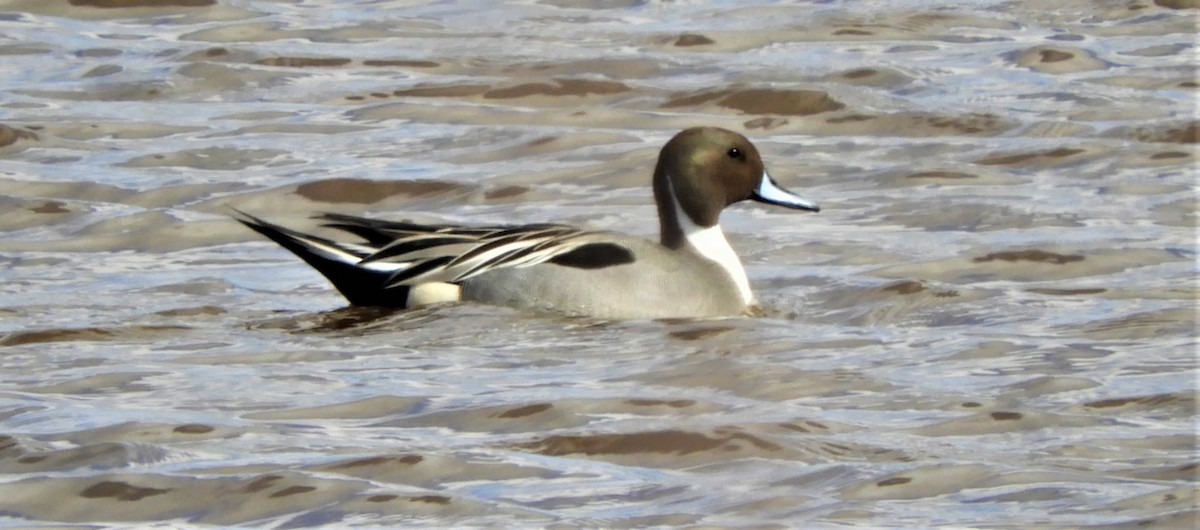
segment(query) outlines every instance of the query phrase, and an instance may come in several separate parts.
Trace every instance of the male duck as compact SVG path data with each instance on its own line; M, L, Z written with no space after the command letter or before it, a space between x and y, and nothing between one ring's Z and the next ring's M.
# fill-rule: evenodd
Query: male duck
M426 225L370 219L338 214L320 215L325 227L339 229L362 238L362 242L340 242L288 229L236 210L236 219L296 254L328 278L352 305L410 307L440 302L464 300L600 318L712 317L743 314L754 302L746 273L717 222L723 208L746 199L802 210L819 211L817 204L781 188L766 171L757 149L742 135L719 128L701 127L681 131L662 148L653 177L653 189L660 222L659 243L620 233L582 229L560 224L505 226Z

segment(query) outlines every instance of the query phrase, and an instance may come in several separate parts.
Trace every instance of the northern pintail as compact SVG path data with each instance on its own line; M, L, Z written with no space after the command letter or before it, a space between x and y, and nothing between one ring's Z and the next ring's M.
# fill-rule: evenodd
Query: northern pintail
M666 143L660 153L653 178L653 190L659 216L660 242L614 232L582 229L558 224L479 226L429 225L379 220L329 213L317 217L328 227L357 235L361 242L341 242L288 229L236 210L235 219L288 249L322 273L353 305L405 307L464 300L576 315L615 319L726 316L743 314L755 303L743 265L728 243L717 221L726 206L748 199L794 209L819 211L817 204L780 187L766 171L757 149L742 135L721 128L701 127L683 130Z

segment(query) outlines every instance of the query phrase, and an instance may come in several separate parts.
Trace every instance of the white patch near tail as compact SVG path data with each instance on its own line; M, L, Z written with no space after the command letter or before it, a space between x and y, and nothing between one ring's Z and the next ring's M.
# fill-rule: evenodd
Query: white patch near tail
M461 287L455 284L439 282L431 282L415 285L410 287L408 292L405 307L417 307L421 306L447 302L456 302L461 300Z
M382 261L378 261L363 263L357 259L349 263L355 264L358 268L381 272L394 272L405 269L413 265L409 262L398 263Z

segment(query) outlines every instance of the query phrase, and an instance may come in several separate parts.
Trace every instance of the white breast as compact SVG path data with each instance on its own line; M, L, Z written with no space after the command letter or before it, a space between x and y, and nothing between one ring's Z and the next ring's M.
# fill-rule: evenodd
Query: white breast
M739 258L727 241L719 224L709 227L702 227L693 222L682 209L677 200L672 198L675 208L676 218L688 243L704 257L716 263L724 269L738 288L744 303L748 305L753 302L753 296L745 270Z

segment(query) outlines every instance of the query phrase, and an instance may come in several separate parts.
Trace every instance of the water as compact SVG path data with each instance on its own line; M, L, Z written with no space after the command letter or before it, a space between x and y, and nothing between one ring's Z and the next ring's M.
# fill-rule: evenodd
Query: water
M8 527L50 525L128 526L763 527L1188 528L1196 525L1196 120L1195 11L1169 2L932 2L668 3L629 1L460 2L180 1L140 8L137 1L0 2L0 473L0 522ZM721 217L767 311L763 318L600 323L469 304L396 313L350 308L311 268L227 218L229 205L299 228L317 211L456 222L501 223L564 221L649 235L657 228L647 182L659 146L677 130L702 123L744 131L758 146L777 181L822 203L816 216L739 204Z

